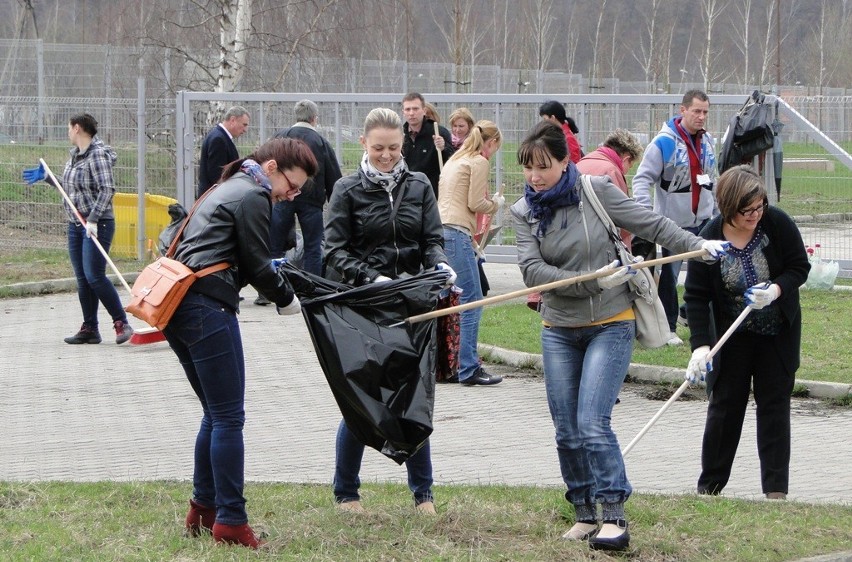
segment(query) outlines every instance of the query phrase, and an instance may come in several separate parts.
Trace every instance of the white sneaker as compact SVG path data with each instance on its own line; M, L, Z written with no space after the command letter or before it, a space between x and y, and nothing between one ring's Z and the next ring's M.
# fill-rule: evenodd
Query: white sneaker
M683 340L676 334L671 332L670 336L671 336L666 343L667 346L679 346L684 344Z

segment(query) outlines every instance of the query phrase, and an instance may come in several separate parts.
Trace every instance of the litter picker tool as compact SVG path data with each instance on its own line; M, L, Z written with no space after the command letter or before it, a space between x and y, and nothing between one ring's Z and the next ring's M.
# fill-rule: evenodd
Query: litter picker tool
M138 345L157 342L165 340L165 336L160 331L152 327L148 327L134 332L129 341L132 345ZM81 225L85 227L86 222L43 158L40 158L39 161L54 185L59 191L63 198L70 208ZM127 292L132 296L131 288L110 257L99 241L96 235L90 238L105 259L107 263L116 275Z
M405 323L412 324L442 316L518 298L536 292L543 292L595 279L611 275L613 270L591 272L585 274L503 294L485 298L478 301L463 304L409 317L393 326L401 325ZM706 255L708 251L700 249L684 253L636 263L629 265L635 269L645 268L699 257Z
M645 434L671 405L680 397L690 384L688 380L684 380L682 384L632 440L622 451L622 456L625 457ZM721 348L723 344L727 341L738 327L745 319L751 311L751 307L747 306L743 311L708 353L705 361L710 362L715 355Z

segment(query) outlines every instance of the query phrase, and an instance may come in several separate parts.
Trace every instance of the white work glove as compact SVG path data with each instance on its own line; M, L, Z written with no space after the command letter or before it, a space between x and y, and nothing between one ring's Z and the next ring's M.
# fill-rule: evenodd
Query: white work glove
M780 287L776 284L770 284L767 282L750 287L744 295L747 306L753 309L758 310L762 309L770 304L780 296Z
M299 313L301 310L301 306L298 297L294 294L292 301L287 305L283 307L276 306L277 313L282 316L287 315L291 315Z
M392 279L386 276L380 274L374 278L372 282L373 283L378 283L392 281Z
M710 347L706 345L696 348L693 352L687 367L684 378L692 384L703 383L707 374L712 370L712 363L706 359L710 351Z
M98 224L95 222L89 222L87 221L84 226L85 230L86 236L90 238L97 238Z
M705 261L712 262L717 260L720 258L725 256L730 246L730 242L715 240L705 240L700 247L708 253L701 257Z
M436 265L435 269L438 271L443 271L448 274L448 278L446 284L448 286L452 286L455 282L457 278L457 275L453 269L445 262L441 262Z
M620 264L619 260L614 260L613 262L595 271L598 273L608 271L614 271L614 273L605 277L597 278L598 285L601 289L606 290L627 282L631 277L638 272L629 266L617 268Z
M496 203L498 207L498 210L502 208L505 204L505 198L502 194L498 193L497 193L492 197L492 201Z

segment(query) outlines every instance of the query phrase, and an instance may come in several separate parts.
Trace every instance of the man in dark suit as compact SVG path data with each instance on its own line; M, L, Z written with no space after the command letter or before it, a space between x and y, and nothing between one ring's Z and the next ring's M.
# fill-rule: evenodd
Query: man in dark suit
M421 94L413 92L405 95L402 104L403 116L405 121L404 128L404 142L402 152L409 170L423 172L429 179L437 200L439 179L441 168L440 154L443 162L447 161L455 151L452 143L450 131L440 125L436 134L436 122L426 117L425 106L425 100Z
M283 201L274 205L270 230L270 248L274 257L283 256L289 246L287 242L294 230L297 215L303 239L303 270L321 276L322 262L322 247L324 231L323 207L330 197L335 183L341 176L341 170L335 153L330 143L316 129L318 118L318 105L311 100L305 99L296 103L294 109L296 124L277 133L274 137L299 139L306 143L315 156L318 164L317 172L304 186L301 194L292 201Z
M240 157L234 141L248 130L250 120L248 112L244 107L234 106L229 109L224 116L223 121L209 131L202 144L199 162L197 198L219 181L224 166Z

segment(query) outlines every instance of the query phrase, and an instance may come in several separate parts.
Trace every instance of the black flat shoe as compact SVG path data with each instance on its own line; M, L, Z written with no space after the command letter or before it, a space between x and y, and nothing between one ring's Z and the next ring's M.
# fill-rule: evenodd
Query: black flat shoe
M594 550L617 551L625 551L629 546L630 538L627 521L621 519L613 521L605 521L599 532L589 539L589 547ZM601 537L600 534L604 531L606 527L613 525L623 530L622 534L612 537Z

